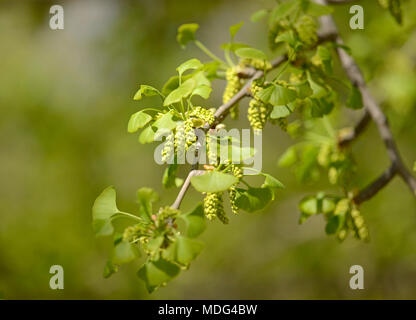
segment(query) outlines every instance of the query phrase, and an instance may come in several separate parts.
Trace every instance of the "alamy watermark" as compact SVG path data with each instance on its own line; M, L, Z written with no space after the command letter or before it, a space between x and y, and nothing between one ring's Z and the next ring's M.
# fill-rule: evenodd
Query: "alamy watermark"
M358 5L354 5L350 7L349 13L354 15L350 18L349 24L352 30L361 29L361 30L364 29L364 10L362 6Z
M154 140L163 142L155 148L154 155L154 159L157 164L183 164L187 163L193 165L197 163L202 164L214 165L220 163L226 163L243 164L252 168L243 170L245 175L253 174L262 170L262 136L261 132L254 133L249 129L233 129L227 130L222 128L206 132L200 128L196 128L190 133L185 133L181 136L178 136L178 131L175 133L169 130L158 130L155 134Z
M60 265L52 265L50 268L49 273L54 275L50 278L49 285L52 290L56 290L58 289L63 290L64 288L64 270L62 266Z
M64 10L62 6L60 5L53 5L52 7L51 5L49 12L51 16L49 22L49 27L53 30L63 30L64 28Z

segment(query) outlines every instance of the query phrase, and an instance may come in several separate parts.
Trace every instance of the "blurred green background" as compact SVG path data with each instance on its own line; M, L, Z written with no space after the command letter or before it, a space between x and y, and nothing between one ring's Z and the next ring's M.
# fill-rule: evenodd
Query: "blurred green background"
M247 21L236 39L266 49L265 23L252 24L248 19L255 10L271 6L273 1L213 0L209 1L181 0L100 1L96 0L58 1L65 9L65 30L49 30L49 7L57 2L2 0L0 7L0 297L8 299L299 299L416 298L416 202L405 185L397 178L371 201L361 206L370 229L371 243L365 244L351 238L340 245L333 237L325 236L323 217L315 217L299 226L297 203L306 194L329 189L327 182L300 186L290 170L277 168L276 160L292 142L286 134L270 126L264 131L263 168L283 181L287 188L279 192L277 200L264 212L231 217L230 225L211 223L202 237L207 246L190 269L150 296L135 274L139 262L124 267L108 280L101 275L111 246L109 241L95 238L91 228L91 207L97 195L108 185L116 185L120 209L136 211L135 192L141 186L154 187L162 196L161 205L173 203L177 190L162 190L161 183L163 169L153 162L153 145L139 145L136 135L129 135L126 129L129 116L148 103L134 102L132 98L140 83L159 87L174 73L177 65L194 56L207 62L204 55L191 46L185 51L175 41L177 27L182 23L199 22L198 38L217 53L220 45L228 40L228 27L243 20ZM365 30L349 30L349 6L335 6L335 17L342 34L362 67L373 91L388 115L406 163L410 166L416 158L416 27L416 2L411 0L404 4L404 26L400 27L374 0L362 1L365 11ZM358 177L362 187L380 174L388 164L388 158L373 124L354 146L354 152L359 163ZM365 272L365 290L349 290L349 267L355 264L363 265ZM55 264L63 265L65 273L65 290L49 289L49 267ZM216 80L209 106L220 106L223 82ZM353 123L360 113L344 112L337 117L342 125ZM184 201L184 208L192 208L199 199L193 190ZM243 117L235 126L248 127L248 121Z

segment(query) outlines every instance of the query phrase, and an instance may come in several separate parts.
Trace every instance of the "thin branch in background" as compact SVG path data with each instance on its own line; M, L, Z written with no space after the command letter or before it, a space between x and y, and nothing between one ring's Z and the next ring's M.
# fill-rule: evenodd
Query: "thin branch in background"
M332 16L331 15L328 15L320 17L321 26L323 30L328 33L338 34L335 41L339 46L337 52L343 68L351 82L354 85L360 90L363 100L364 105L378 129L380 135L384 143L392 165L391 167L399 174L409 187L411 190L413 195L416 196L416 180L412 175L405 165L401 157L386 117L378 104L367 88L363 75L359 67L352 57L343 49L344 43L338 33L338 31ZM372 184L370 187L375 189L370 193L374 195L386 184ZM316 3L324 5L328 4L328 0L315 0ZM369 192L368 188L363 191Z
M371 122L371 117L367 110L362 117L358 122L355 127L351 128L346 128L346 130L341 130L338 139L338 146L341 148L345 148L362 134Z
M397 170L395 166L391 165L384 173L369 185L365 188L360 191L354 198L354 202L357 204L360 204L372 198L391 181L397 174Z

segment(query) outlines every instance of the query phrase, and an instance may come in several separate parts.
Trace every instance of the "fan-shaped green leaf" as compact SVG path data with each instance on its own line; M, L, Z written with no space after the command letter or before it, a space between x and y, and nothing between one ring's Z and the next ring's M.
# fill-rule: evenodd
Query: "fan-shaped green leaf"
M195 23L190 23L192 24L185 24L181 25L178 29L177 38L178 43L183 47L185 47L189 42L194 41L196 40L195 35L195 34L199 27L199 25Z
M273 199L273 193L271 189L267 187L265 188L254 188L250 187L246 189L237 188L236 205L241 209L248 212L252 212L260 210L266 207L269 202Z
M143 111L141 111L134 113L130 118L130 119L128 123L128 131L129 133L133 133L137 131L138 129L142 128L152 120L152 116L149 115Z
M230 32L231 39L235 39L234 38L236 34L244 24L244 22L240 22L240 23L233 25L229 28L229 32Z
M223 173L216 171L208 171L202 175L196 176L191 177L191 183L196 190L200 192L220 192L226 190L234 184L238 182L238 179L232 175Z
M268 13L268 10L264 9L263 9L257 11L251 15L250 20L253 22L257 22L264 18Z
M139 136L139 138L138 139L141 144L150 143L154 141L155 131L153 130L151 125L150 125L144 129Z
M166 106L176 103L180 102L182 99L188 97L192 92L196 84L194 79L190 78L184 82L177 88L171 92L169 94L165 99L163 105Z
M203 65L198 59L194 58L193 58L181 64L176 70L178 71L180 77L185 71L192 69L199 69L203 67Z
M202 233L205 230L206 226L206 222L202 203L199 203L196 208L191 211L190 213L184 214L180 216L183 221L184 219L184 221L186 225L186 231L185 235L188 237L192 238L196 237Z
M134 97L134 100L139 100L144 96L152 96L159 95L162 97L164 96L155 88L148 85L141 85L139 89L136 93Z
M92 210L93 227L94 231L97 236L104 236L111 235L114 231L111 221L112 216L119 213L116 203L116 192L114 187L110 186L103 191L97 198L94 203Z
M269 103L275 106L279 106L286 105L293 101L297 98L297 93L295 90L287 88L283 86L275 84L272 84L257 93L257 97L265 103Z
M137 196L138 202L140 206L140 214L141 216L149 221L151 220L152 210L152 203L156 202L159 198L157 193L152 189L151 188L143 187L144 188L140 188L137 192Z
M181 269L176 265L163 259L160 259L156 261L150 261L144 264L139 270L137 274L139 278L140 278L144 281L149 292L153 292L156 288L164 284L172 279L178 275Z
M266 60L268 59L265 53L258 49L248 47L246 48L241 48L235 51L236 55L240 57L240 58L255 59L262 60Z

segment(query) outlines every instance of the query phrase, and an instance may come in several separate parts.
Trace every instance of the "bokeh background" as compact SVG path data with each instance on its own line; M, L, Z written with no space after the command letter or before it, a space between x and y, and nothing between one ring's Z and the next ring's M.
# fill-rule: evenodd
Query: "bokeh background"
M292 142L287 135L270 126L264 131L263 168L284 182L287 188L279 192L277 200L263 212L232 217L229 225L212 222L202 236L207 247L190 268L167 286L150 295L135 274L139 262L124 267L109 279L103 279L102 273L111 245L109 240L95 238L91 228L91 207L97 195L108 185L114 185L118 192L119 207L126 211L136 211L135 192L141 186L154 187L162 196L161 204L173 203L177 190L162 190L161 183L163 169L153 162L153 145L139 145L136 135L128 135L126 128L129 116L143 106L155 105L154 101L134 102L132 98L140 83L160 87L182 62L195 56L204 61L208 59L193 46L183 51L175 41L177 27L182 23L199 22L198 38L219 55L219 45L228 41L228 27L243 20L247 21L236 39L267 49L264 23L253 24L248 20L253 11L273 5L273 1L235 0L152 0L120 1L98 0L46 1L2 0L0 6L0 298L11 299L298 299L416 298L416 200L398 178L361 208L370 228L371 242L366 244L350 238L340 245L333 237L325 236L323 217L315 217L299 226L297 203L305 194L331 189L325 180L309 185L298 184L290 170L277 168L277 159ZM404 26L400 27L374 0L364 0L365 30L349 30L349 6L335 6L335 17L342 34L362 67L374 93L388 115L406 163L411 167L416 158L416 2L408 0L404 5ZM373 124L353 147L359 166L357 176L362 187L381 173L388 164L388 158ZM63 5L65 12L65 30L55 31L49 29L49 7L57 3ZM355 264L363 265L365 272L365 290L349 290L349 267ZM65 273L65 290L49 289L49 267L55 264L63 265ZM223 82L216 80L209 106L220 106ZM342 112L337 117L340 126L353 123L360 113ZM191 192L184 202L184 208L192 208L200 199L197 193ZM243 118L232 126L248 127L247 119Z

